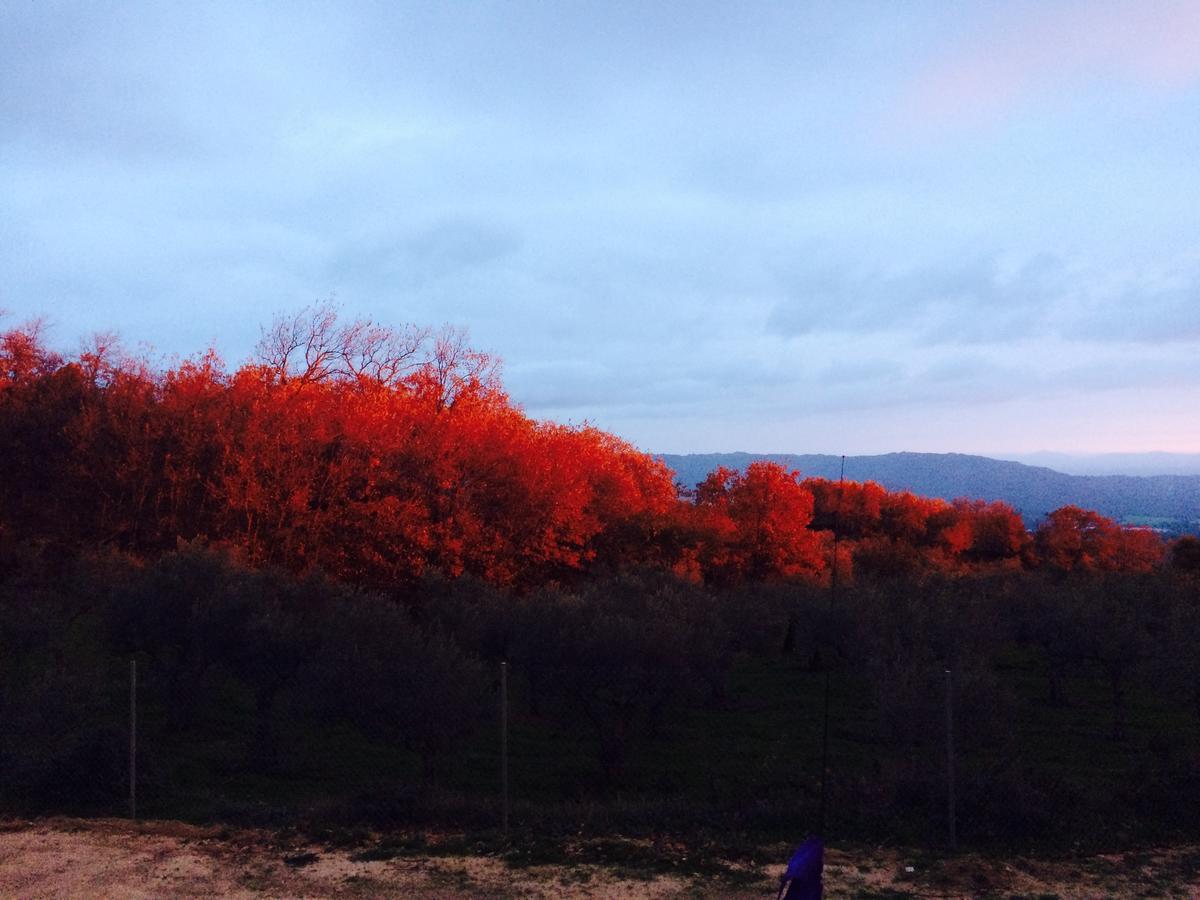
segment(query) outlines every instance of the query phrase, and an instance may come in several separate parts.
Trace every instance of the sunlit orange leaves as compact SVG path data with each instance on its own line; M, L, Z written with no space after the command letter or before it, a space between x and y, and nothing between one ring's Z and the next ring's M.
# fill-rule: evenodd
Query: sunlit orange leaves
M827 579L837 531L842 577L916 577L1043 565L1062 570L1147 570L1163 563L1164 544L1152 531L1124 528L1094 513L1069 506L1052 513L1031 537L1017 512L1003 503L927 499L873 485L808 479L769 462L754 462L743 472L718 468L692 491L679 492L666 465L605 431L532 420L510 401L499 382L497 361L471 348L461 329L387 328L365 321L344 322L328 307L277 320L264 334L258 358L231 372L213 351L161 371L125 354L112 336L100 336L73 359L49 351L37 324L0 333L0 533L7 539L110 548L148 557L193 541L229 547L251 565L278 565L297 571L320 570L357 584L389 587L437 570L450 577L467 574L518 590L623 568L648 567L711 583Z

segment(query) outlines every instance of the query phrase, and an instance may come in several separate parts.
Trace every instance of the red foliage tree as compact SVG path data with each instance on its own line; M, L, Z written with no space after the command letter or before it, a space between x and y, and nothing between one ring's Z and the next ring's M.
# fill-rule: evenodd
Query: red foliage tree
M496 360L470 347L461 329L388 328L365 320L344 321L329 307L275 320L250 363L230 373L213 351L160 372L125 354L112 336L98 336L72 360L47 350L38 323L0 333L0 537L110 547L148 556L194 541L229 547L251 564L324 571L357 584L387 586L437 570L522 589L605 570L649 566L712 582L825 578L836 524L846 566L873 575L916 575L1011 567L1032 558L1021 518L1006 504L932 500L867 484L806 480L773 463L754 463L743 473L718 468L695 489L692 504L679 497L669 468L605 431L533 421L512 404L499 383ZM1121 529L1096 514L1070 507L1052 513L1035 536L1038 558L1056 568L1149 570L1163 559L1163 543L1150 531Z
M1160 537L1150 529L1122 528L1115 522L1093 511L1067 506L1051 512L1038 528L1035 537L1035 547L1042 564L1064 571L1149 571L1160 564L1165 556L1166 549Z
M719 467L696 488L696 502L701 518L711 535L705 567L712 580L727 582L740 579L769 580L784 578L819 578L826 568L820 536L808 528L813 512L813 495L800 483L798 473L769 462L754 462L742 474Z

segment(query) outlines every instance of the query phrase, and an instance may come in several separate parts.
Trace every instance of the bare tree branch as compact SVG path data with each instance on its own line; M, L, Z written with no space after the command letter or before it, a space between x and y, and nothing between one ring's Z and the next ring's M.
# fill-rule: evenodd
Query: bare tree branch
M254 359L279 383L291 381L302 383L336 381L396 387L406 385L433 391L439 409L449 407L467 386L498 388L498 362L489 355L470 349L466 330L448 325L437 331L409 324L398 327L383 326L369 319L339 320L339 310L332 304L316 304L291 315L278 316L269 328L263 328Z

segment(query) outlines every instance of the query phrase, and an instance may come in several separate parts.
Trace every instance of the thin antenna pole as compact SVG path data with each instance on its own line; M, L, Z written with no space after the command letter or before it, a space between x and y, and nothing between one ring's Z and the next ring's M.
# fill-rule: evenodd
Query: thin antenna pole
M827 789L829 765L829 733L831 673L830 661L827 657L825 668L822 752L822 771L820 797L819 832L823 835L825 830L827 803ZM833 532L833 558L831 564L831 581L830 585L829 620L828 624L832 625L832 617L835 607L838 585L838 554L840 534L840 514L842 502L844 480L845 456L841 457L837 504L834 511Z

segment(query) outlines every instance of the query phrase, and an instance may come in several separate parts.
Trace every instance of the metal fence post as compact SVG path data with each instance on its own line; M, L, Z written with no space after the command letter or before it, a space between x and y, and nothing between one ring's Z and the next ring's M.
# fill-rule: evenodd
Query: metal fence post
M955 850L957 846L956 820L955 775L955 762L953 724L953 689L952 672L948 667L945 671L945 708L946 730L947 780L947 802L949 845L951 850Z
M129 813L132 820L137 819L136 792L137 780L136 769L137 691L137 667L136 660L130 660L130 720L129 743Z
M506 839L509 831L509 790L508 767L508 710L507 661L500 661L500 707L501 729L501 778L502 800L502 825L503 833Z

